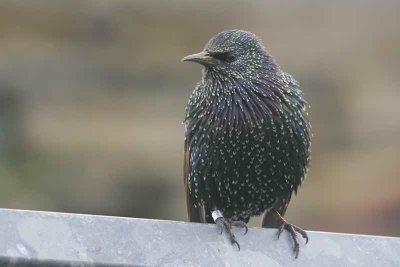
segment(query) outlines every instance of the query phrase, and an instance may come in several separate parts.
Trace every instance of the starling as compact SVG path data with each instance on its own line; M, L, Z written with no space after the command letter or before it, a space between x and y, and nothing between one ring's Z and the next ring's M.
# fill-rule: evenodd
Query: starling
M299 247L296 232L308 241L307 234L300 228L286 222L283 218L292 194L297 191L307 172L310 159L310 124L306 116L306 102L303 98L298 82L289 74L284 72L267 51L258 37L252 33L240 30L230 30L219 33L209 40L202 52L185 57L181 60L199 63L204 66L202 78L191 95L186 108L185 124L184 167L184 179L187 197L187 211L191 222L215 223L228 233L231 241L240 248L231 226L239 226L247 229L246 224L251 217L264 213L262 226L279 228L278 235L284 230L290 231L294 244L294 253L298 257Z

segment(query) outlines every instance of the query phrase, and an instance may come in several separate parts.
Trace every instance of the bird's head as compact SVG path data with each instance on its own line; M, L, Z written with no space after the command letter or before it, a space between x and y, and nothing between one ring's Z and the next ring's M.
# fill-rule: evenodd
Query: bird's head
M278 67L273 61L262 44L260 39L252 33L240 30L230 30L219 33L210 39L202 52L184 57L181 61L187 61L196 62L202 64L205 68L206 73L210 72L214 74L231 77L256 78L268 71L273 71L278 69Z

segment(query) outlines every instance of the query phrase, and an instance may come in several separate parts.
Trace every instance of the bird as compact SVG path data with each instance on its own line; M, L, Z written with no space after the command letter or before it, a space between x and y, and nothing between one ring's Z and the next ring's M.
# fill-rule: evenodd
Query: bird
M307 117L308 104L304 98L298 82L289 74L283 71L266 49L259 37L252 33L242 30L228 30L217 34L209 40L202 52L184 57L182 61L199 63L203 66L202 79L198 82L190 96L185 111L184 172L184 180L188 217L191 222L214 223L220 227L221 233L225 230L233 244L240 246L233 232L233 226L244 227L247 234L247 223L251 217L263 214L262 227L278 228L278 237L285 229L290 233L293 241L295 257L299 255L298 233L308 242L308 235L304 230L286 221L283 217L293 193L297 191L304 179L309 167L311 151L311 125Z

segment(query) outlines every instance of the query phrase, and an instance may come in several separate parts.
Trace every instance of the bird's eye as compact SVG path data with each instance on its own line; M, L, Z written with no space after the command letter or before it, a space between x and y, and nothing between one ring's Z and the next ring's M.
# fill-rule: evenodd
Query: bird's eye
M229 62L233 62L236 58L232 53L228 52L215 52L211 54L212 56L213 57L218 59L222 61Z

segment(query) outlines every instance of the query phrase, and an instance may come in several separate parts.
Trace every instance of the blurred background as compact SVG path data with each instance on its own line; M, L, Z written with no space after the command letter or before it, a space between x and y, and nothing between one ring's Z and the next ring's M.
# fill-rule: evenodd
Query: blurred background
M286 218L305 229L354 233L400 236L400 89L400 0L316 1L308 0L284 2L279 0L257 1L127 1L59 1L45 0L27 1L4 1L0 1L0 207L178 220L186 220L182 172L183 161L184 107L195 84L201 77L200 65L179 62L183 56L201 51L209 38L220 31L236 28L251 31L262 38L267 48L284 70L294 75L300 83L311 106L310 113L314 133L311 170L297 197L293 198Z

